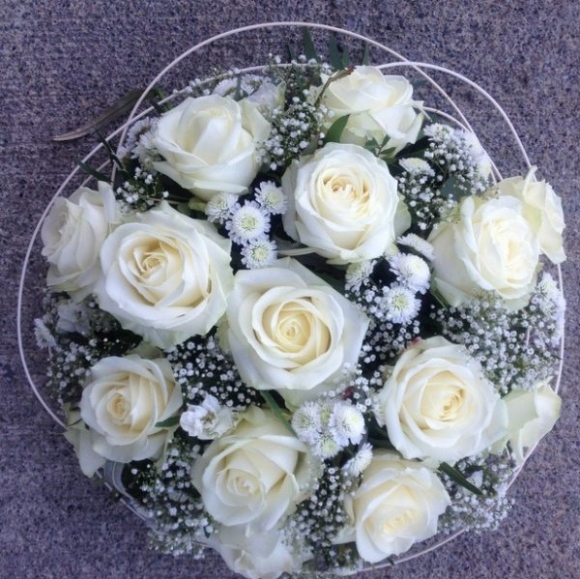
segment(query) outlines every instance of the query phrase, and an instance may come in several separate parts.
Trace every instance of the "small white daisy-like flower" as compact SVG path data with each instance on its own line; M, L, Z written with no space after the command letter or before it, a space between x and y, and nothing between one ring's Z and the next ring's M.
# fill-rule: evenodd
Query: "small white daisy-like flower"
M131 158L138 159L142 166L147 167L151 172L153 163L158 157L158 153L154 141L158 119L152 118L145 118L133 124L128 131L125 146L119 152L120 155L125 156L128 150L131 154Z
M253 269L270 266L277 258L277 247L275 242L267 238L262 238L247 243L242 249L242 261L248 269Z
M338 402L333 407L333 411L329 421L329 430L338 444L343 447L347 446L349 443L357 444L360 442L365 431L365 423L363 415L358 409L348 402Z
M320 434L320 436L313 446L313 454L323 459L331 458L337 455L342 448L337 442L330 432L326 431Z
M425 293L430 284L430 270L426 260L412 254L400 253L390 258L390 264L392 271L398 276L398 281L410 289L418 292Z
M375 265L375 260L363 260L363 261L351 263L347 267L345 280L347 289L358 288L371 274Z
M236 243L242 245L260 238L269 231L270 223L269 213L267 213L255 203L251 202L246 202L232 213L231 219L226 225L232 240Z
M344 464L343 469L347 475L355 477L360 475L370 464L372 460L372 445L369 443L365 443L351 459Z
M553 277L548 273L544 273L542 277L537 286L537 290L548 299L556 304L560 303L564 300L562 293L559 288Z
M235 206L238 200L238 196L230 193L218 193L211 197L211 198L206 205L205 212L210 222L217 222L222 223L230 217L231 212Z
M320 416L320 406L314 402L306 402L294 413L291 424L299 439L310 444L316 444L320 438L320 429L321 425Z
M51 332L46 325L42 319L38 318L34 320L35 327L34 332L37 344L38 347L42 349L47 348L57 348L57 343Z
M405 324L413 320L418 314L420 307L420 302L415 296L414 292L402 286L394 286L386 290L382 300L386 318L394 323Z
M424 257L429 261L432 261L434 258L434 253L433 246L429 242L417 235L412 233L399 237L396 242L401 245L404 245L413 249Z
M430 164L426 161L422 159L418 158L407 158L405 159L401 159L399 162L405 171L412 175L424 175L433 176L435 173L433 169Z
M282 188L278 187L275 183L271 181L262 182L259 187L255 189L256 199L262 208L272 215L280 215L285 213L287 205L286 197L283 192Z

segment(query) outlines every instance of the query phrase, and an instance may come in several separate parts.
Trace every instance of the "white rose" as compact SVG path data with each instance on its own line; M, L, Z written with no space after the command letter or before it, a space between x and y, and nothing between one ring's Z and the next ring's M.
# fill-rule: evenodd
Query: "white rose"
M155 425L165 421L177 413L182 404L182 396L180 388L175 384L170 363L164 358L148 360L136 355L103 358L92 367L79 405L82 419L91 428L92 449L98 454L109 460L123 463L150 458L158 458L166 441L167 429Z
M293 574L300 571L304 562L312 557L304 551L293 549L289 546L281 533L275 530L262 533L248 534L245 525L223 527L211 537L210 546L217 550L232 571L250 579L275 579L283 573Z
M495 450L497 451L504 447L506 442L509 441L513 455L518 463L522 463L525 458L525 449L534 447L553 427L560 415L561 405L561 398L550 387L547 383L541 383L533 391L513 390L503 398L507 409L509 434Z
M276 389L290 402L297 405L303 400L316 397L325 383L340 373L345 364L356 365L368 323L366 316L344 297L295 260L287 258L275 263L272 267L255 270L242 270L237 273L227 312L229 346L242 379L252 387L265 390Z
M305 491L310 482L309 452L306 445L291 434L271 412L252 406L240 416L240 420L232 434L214 440L195 463L191 472L193 483L201 495L205 509L217 521L225 526L246 525L246 533L263 532L273 529L279 521L295 509L296 504L305 498Z
M412 99L413 87L404 76L385 75L377 68L369 66L357 66L351 74L330 83L325 90L321 102L333 114L326 122L327 129L338 117L350 115L346 127L341 136L341 142L363 145L373 137L380 145L387 136L386 147L400 151L405 145L416 142L424 116L416 111L422 107L422 103ZM323 77L323 83L329 78Z
M112 188L107 183L98 182L98 192L82 186L67 199L58 197L42 225L41 236L44 246L42 253L47 258L50 265L47 277L47 285L58 291L66 291L77 301L84 299L92 290L100 274L99 251L105 239L120 220L120 215L117 208Z
M189 218L173 209L164 201L160 206L141 215L138 221L122 225L106 240L101 250L103 276L95 290L100 307L117 318L123 327L136 333L158 347L167 348L195 335L204 335L215 325L227 308L227 297L233 286L233 274L230 264L231 242L220 236L209 222Z
M406 458L430 458L453 463L462 458L474 455L486 449L504 433L505 410L494 387L484 376L480 364L468 355L463 347L454 344L441 337L434 337L416 343L403 353L397 361L377 398L376 417L380 424L386 425L390 442Z
M394 452L377 451L370 464L364 471L361 485L354 492L345 494L345 507L352 523L336 540L337 544L355 541L359 555L365 560L371 563L376 563L387 557L405 552L416 542L424 540L436 534L439 516L444 512L451 501L443 485L434 472L419 463L403 460Z
M495 291L506 301L506 305L514 309L525 306L535 286L539 260L539 247L537 238L523 214L523 204L512 196L507 196L487 200L476 197L467 197L462 202L455 220L440 223L427 240L432 244L434 252L434 276L437 289L449 304L456 306L478 295L483 291Z
M195 98L188 98L178 106L163 115L158 122L154 144L166 161L154 163L156 169L199 197L207 201L217 192L240 194L245 191L256 175L259 169L256 144L266 139L271 127L254 105L245 101L237 102L228 97L211 95Z
M371 259L381 256L402 232L410 226L410 216L397 191L397 182L391 175L386 164L364 148L358 146L329 143L314 154L293 162L282 178L282 187L288 199L288 208L283 217L283 225L287 234L335 263L347 263Z
M498 183L498 188L500 195L514 196L523 203L523 215L528 221L534 233L538 238L541 251L554 263L562 263L566 258L563 246L563 231L565 226L561 201L550 185L544 181L537 182L534 175L536 168L532 168L524 179L520 176L503 180Z

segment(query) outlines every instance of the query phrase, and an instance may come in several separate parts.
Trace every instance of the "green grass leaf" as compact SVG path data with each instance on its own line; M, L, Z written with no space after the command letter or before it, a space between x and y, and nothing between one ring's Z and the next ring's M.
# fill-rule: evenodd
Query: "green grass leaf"
M479 488L474 485L456 468L452 466L445 462L440 464L439 469L442 472L448 475L453 481L462 486L471 492L479 496L483 496L483 492Z

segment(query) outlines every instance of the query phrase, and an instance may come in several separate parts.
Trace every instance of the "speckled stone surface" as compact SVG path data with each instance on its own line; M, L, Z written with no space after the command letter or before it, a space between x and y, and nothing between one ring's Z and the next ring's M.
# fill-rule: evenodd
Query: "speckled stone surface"
M161 555L147 549L147 529L125 507L112 501L108 493L81 474L74 453L28 387L18 356L15 316L18 281L27 243L45 206L76 160L94 147L93 136L70 143L53 143L50 137L81 125L135 86L144 86L173 58L205 37L246 24L276 20L317 21L347 28L384 42L409 58L446 65L474 79L497 98L510 115L539 171L562 196L567 218L567 263L563 266L569 310L565 369L562 382L563 409L561 421L533 456L510 492L516 503L510 516L494 534L467 534L436 551L391 569L372 572L367 576L397 579L500 578L569 579L580 576L580 423L578 382L580 354L577 338L579 321L580 225L578 153L579 117L580 6L576 0L450 1L316 0L280 3L269 0L195 2L186 0L101 2L85 0L0 0L0 200L0 270L2 279L0 361L0 578L147 579L233 577L219 558L210 556L201 562ZM478 99L468 102L491 151L504 159L505 131L481 114ZM201 76L221 53L211 51L188 63L170 82ZM242 42L223 52L232 59L252 56ZM43 375L41 358L34 373Z

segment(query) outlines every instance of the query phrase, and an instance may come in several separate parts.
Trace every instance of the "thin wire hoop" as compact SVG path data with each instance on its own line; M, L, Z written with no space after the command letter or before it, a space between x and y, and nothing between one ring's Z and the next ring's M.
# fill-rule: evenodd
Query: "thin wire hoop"
M134 106L126 122L106 137L107 143L119 136L118 147L124 143L129 128L137 121L155 111L153 107L145 108L139 112L146 98L165 76L170 71L187 58L204 48L227 38L253 31L264 31L281 28L298 28L320 30L345 36L365 43L380 50L397 61L377 65L382 71L398 67L409 68L422 77L443 99L451 108L456 116L437 109L429 109L457 125L476 134L468 120L460 108L439 83L434 80L427 71L440 72L464 83L485 99L502 118L514 140L527 171L532 165L525 148L510 118L497 101L483 88L460 73L441 66L428 63L411 61L384 44L359 34L333 26L323 24L294 21L261 23L237 28L211 37L195 45L184 52L167 65L148 85ZM22 311L26 278L31 257L44 220L57 199L62 196L69 185L79 172L78 165L65 179L49 202L36 225L26 252L21 272L17 304L17 333L19 352L24 371L30 386L40 403L57 424L66 430L66 425L49 406L34 381L27 362L22 330ZM364 567L363 571L380 569L409 561L440 547L464 533L466 529L461 529L436 542L427 548L380 564ZM554 386L554 391L559 392L563 370L565 341L562 334L559 351L560 358ZM516 471L508 485L508 489L515 482L524 465L535 449L535 445L527 451L523 462ZM268 65L258 65L239 69L236 73L241 74L263 71ZM86 164L105 147L99 143L82 161ZM162 100L161 104L172 101L187 91L183 89ZM495 180L502 179L501 173L492 161L492 175ZM559 287L563 292L563 281L561 267L557 264L557 271ZM143 519L143 514L128 501L124 501L128 508ZM114 181L116 167L111 168L111 179ZM201 82L211 82L219 78L214 76ZM108 167L109 163L104 163L98 170Z

